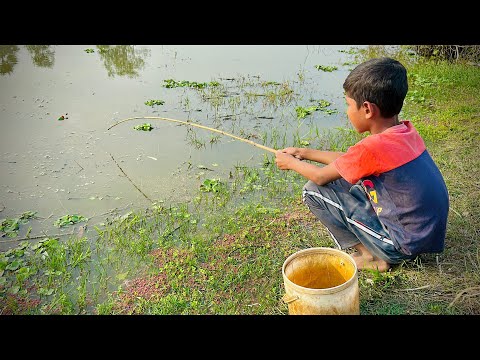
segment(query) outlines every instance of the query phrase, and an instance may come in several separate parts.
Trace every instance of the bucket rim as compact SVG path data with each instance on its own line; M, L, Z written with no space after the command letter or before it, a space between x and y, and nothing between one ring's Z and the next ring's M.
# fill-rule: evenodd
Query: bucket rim
M305 293L314 294L328 294L337 292L342 290L345 288L350 287L352 283L358 281L358 269L356 264L352 257L347 253L341 250L335 248L323 247L313 247L300 250L294 253L287 257L282 266L282 274L285 282L291 287L297 291ZM285 269L291 261L299 256L305 255L310 253L325 253L334 254L339 256L348 261L353 265L354 269L352 276L347 280L343 283L333 287L315 289L317 288L309 288L301 286L293 282L287 277L285 273Z

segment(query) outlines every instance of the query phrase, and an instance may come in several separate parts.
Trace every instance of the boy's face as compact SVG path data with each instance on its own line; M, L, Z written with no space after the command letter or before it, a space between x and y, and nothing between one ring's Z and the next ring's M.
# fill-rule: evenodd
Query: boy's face
M357 108L357 104L355 100L347 95L345 95L347 106L346 114L350 121L353 126L358 133L362 133L368 130L367 122L365 116L364 107Z

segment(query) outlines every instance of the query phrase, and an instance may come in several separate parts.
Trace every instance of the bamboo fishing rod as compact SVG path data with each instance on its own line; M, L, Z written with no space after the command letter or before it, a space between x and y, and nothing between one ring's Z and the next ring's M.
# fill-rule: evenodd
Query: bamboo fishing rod
M131 120L140 119L163 120L174 122L190 126L192 126L208 130L219 133L250 144L254 146L273 153L276 153L277 150L254 142L250 140L239 137L229 133L202 125L191 122L183 121L175 119L168 118L162 117L141 116L139 117L132 117L121 120L111 126L106 130L108 130L124 122Z

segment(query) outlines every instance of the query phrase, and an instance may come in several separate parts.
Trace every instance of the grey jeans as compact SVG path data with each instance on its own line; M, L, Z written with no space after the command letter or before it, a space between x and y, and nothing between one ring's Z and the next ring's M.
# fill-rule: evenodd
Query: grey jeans
M362 243L372 255L385 261L390 264L398 264L405 260L415 258L400 252L389 238L389 234L378 218L362 186L358 183L353 186L342 178L321 186L309 181L303 186L302 200L319 221L326 227L339 249L343 250Z

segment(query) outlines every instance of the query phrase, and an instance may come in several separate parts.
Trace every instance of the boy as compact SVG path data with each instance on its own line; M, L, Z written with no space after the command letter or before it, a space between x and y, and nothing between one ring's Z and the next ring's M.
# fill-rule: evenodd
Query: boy
M302 200L316 217L325 225L336 244L342 250L353 247L356 251L352 255L358 269L374 269L384 273L394 264L413 259L422 253L438 253L443 251L449 205L448 193L443 177L427 151L422 139L409 120L400 121L399 116L408 88L406 68L396 60L384 57L369 60L358 65L347 77L343 85L347 107L347 116L358 134L368 132L368 136L349 148L346 153L291 147L276 151L276 165L280 170L294 170L309 180L303 187ZM326 165L321 167L303 160L308 160Z

